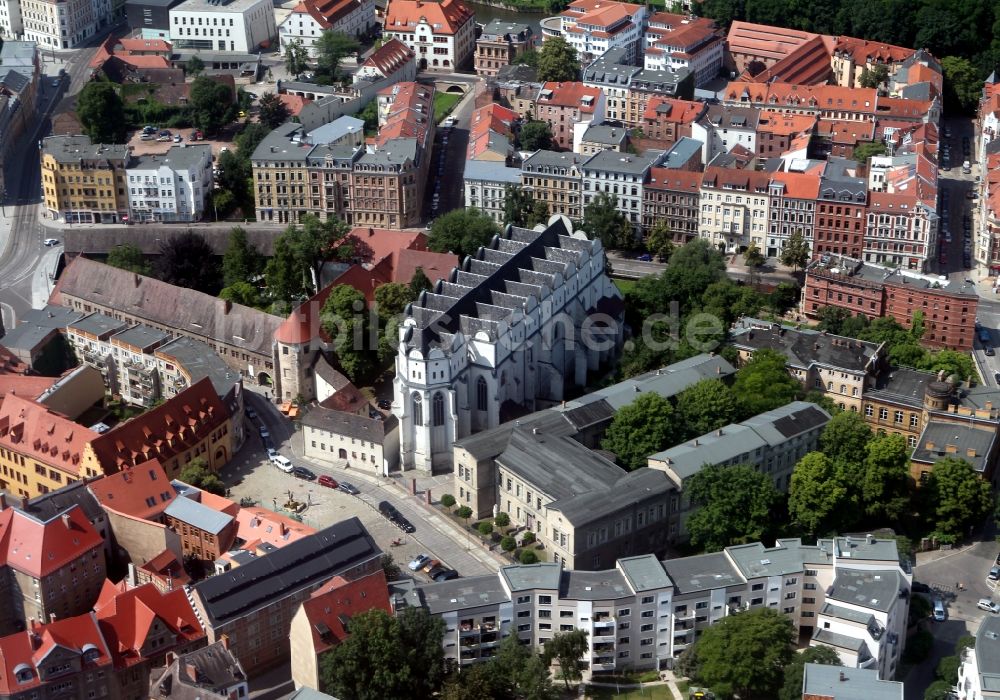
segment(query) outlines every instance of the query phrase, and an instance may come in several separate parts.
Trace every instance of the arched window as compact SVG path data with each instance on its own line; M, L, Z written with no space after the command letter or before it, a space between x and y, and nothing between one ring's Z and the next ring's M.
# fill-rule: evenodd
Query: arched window
M433 426L440 426L444 425L444 398L442 392L436 392L433 398L432 407Z
M423 425L422 408L422 399L420 394L416 392L412 393L413 411L413 421L415 426Z
M488 409L487 398L487 382L483 377L479 377L477 381L476 391L477 393L477 408L481 411L485 411Z

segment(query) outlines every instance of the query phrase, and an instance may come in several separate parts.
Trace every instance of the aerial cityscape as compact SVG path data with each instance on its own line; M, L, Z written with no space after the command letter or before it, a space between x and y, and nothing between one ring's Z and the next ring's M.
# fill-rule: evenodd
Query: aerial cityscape
M0 0L0 697L22 700L556 700L573 698L687 700L986 700L1000 697L1000 121L1000 7L981 1L836 0L807 6L790 0L701 0L636 4L614 0Z

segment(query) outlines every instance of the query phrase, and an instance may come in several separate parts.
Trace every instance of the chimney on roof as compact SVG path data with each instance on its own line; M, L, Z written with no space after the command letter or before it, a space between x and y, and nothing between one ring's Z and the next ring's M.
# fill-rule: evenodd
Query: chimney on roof
M839 680L842 682L848 680L844 672L842 670L839 674Z
M224 315L228 315L231 312L232 308L232 301L228 299L224 300Z
M134 274L134 285L135 287L139 287L141 283L141 277L138 273Z
M225 649L228 650L230 649L230 644L228 635L223 634L225 635L222 635L219 641L220 641Z
M974 458L977 456L977 452L975 448L969 447L971 448L967 448L967 457Z

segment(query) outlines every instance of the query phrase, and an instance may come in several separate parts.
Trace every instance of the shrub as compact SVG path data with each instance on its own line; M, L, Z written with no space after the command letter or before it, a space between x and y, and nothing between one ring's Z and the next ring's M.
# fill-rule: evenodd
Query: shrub
M493 529L493 524L487 521L483 521L478 524L477 528L480 534L484 536L488 536L492 533Z
M448 509L452 508L456 504L456 500L453 495L449 494L445 494L440 498L441 505Z
M522 545L528 545L533 543L536 541L536 537L534 533L530 531L526 531L522 536Z
M537 563L539 560L538 556L534 550L527 549L520 551L519 559L520 563L525 565Z
M516 542L513 537L508 535L502 538L500 544L501 548L506 552L512 552L516 547Z
M460 518L464 519L468 519L472 514L472 509L467 506L462 506L456 511L456 515Z
M509 526L510 522L509 515L505 512L499 512L495 519L495 525L498 527L505 527ZM1000 539L1000 536L997 537Z

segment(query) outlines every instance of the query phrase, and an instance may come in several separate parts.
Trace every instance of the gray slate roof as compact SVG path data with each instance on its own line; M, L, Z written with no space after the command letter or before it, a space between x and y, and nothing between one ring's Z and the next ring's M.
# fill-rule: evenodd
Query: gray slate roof
M41 309L33 309L21 316L18 320L18 325L13 328L7 329L5 334L1 336L3 345L11 349L30 350L34 348L51 333L61 329L83 317L82 313L56 305L49 304Z
M866 647L864 640L859 637L855 637L830 631L826 629L815 629L812 639L823 644L848 650L857 654Z
M165 332L143 324L139 324L112 336L112 340L116 340L121 343L127 344L142 349L147 349L152 347L161 343L169 338L169 334Z
M815 364L861 373L865 371L875 356L878 348L876 344L806 329L801 330L751 318L741 318L731 331L734 347L753 351L763 348L769 348L785 356L787 363L797 368L806 369Z
M507 582L508 586L512 592L531 589L560 590L561 580L563 571L560 564L546 562L530 565L515 565L500 567L500 574Z
M983 473L986 469L997 439L996 425L992 423L988 426L977 426L973 423L960 423L939 421L933 419L928 421L911 456L912 461L929 464L948 457L956 457L969 462L977 472ZM934 445L933 449L928 448L929 443Z
M418 584L415 590L431 614L438 614L482 606L495 605L502 602L508 602L510 598L502 585L499 577L494 574L488 574L469 578L459 578L448 581Z
M124 144L92 144L90 138L84 135L75 135L71 136L52 136L42 139L42 152L52 155L57 162L64 163L71 163L83 160L96 160L100 161L117 160L127 161L130 157L128 146Z
M395 416L390 416L388 420L379 420L343 411L332 410L321 406L317 406L309 409L303 416L301 420L302 425L311 427L339 435L371 442L382 443L386 433L394 427L396 420Z
M129 166L129 170L135 170L144 169L148 170L166 167L175 170L190 170L201 164L206 160L210 163L212 162L211 145L193 145L183 144L181 145L174 145L164 154L149 154L141 155Z
M94 312L66 326L69 328L83 333L87 333L102 338L118 332L127 328L129 323L114 318L99 312Z
M184 369L191 378L192 384L207 376L212 382L217 394L221 397L225 396L241 378L237 373L226 365L219 355L210 348L206 343L186 337L179 337L155 349L156 354L172 358Z
M885 612L889 609L901 590L910 588L896 570L874 570L846 569L840 568L830 591L827 595L828 600L835 600Z
M734 567L724 552L711 553L662 561L662 565L680 594L689 593L745 583L745 579L739 570Z
M464 181L475 181L498 182L516 185L520 183L521 172L519 168L506 167L503 162L476 160L466 160L464 171Z
M803 695L835 698L835 700L904 700L904 686L902 682L879 679L877 670L853 668L849 669L821 664L807 663L804 668L803 681Z
M599 172L608 172L635 176L639 176L646 172L655 165L663 153L655 151L642 155L638 155L609 150L605 150L594 154L582 166L584 173L588 171Z
M611 600L629 597L634 595L625 577L618 569L601 571L566 570L563 575L560 597L564 597L574 600Z
M633 589L637 591L653 590L670 586L672 582L655 556L650 554L641 556L622 558L618 560L618 566Z
M761 542L732 546L725 549L743 575L748 579L769 576L782 576L790 573L802 571L804 559L809 556L814 556L820 551L818 546L803 545L799 539L784 539L777 542L775 547L765 547Z
M1000 691L1000 617L989 615L983 619L976 636L975 650L980 678L980 684L983 691L996 693Z
M625 143L627 136L627 131L624 127L602 124L590 124L582 136L582 142L596 143L611 147L620 147Z
M167 515L209 533L217 534L233 521L233 517L202 504L188 497L180 497L174 499L163 512Z

